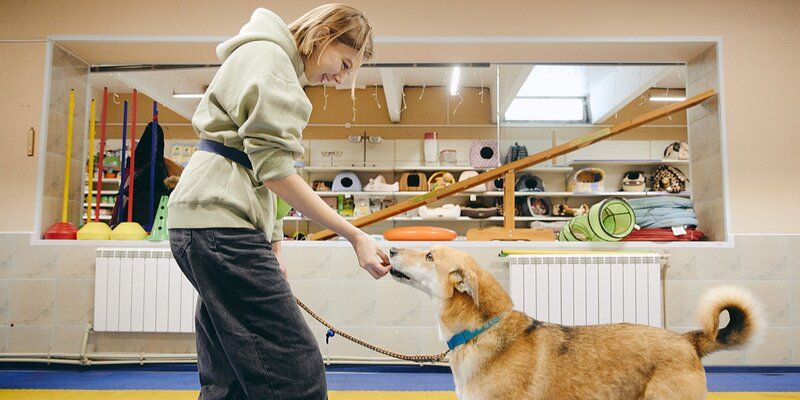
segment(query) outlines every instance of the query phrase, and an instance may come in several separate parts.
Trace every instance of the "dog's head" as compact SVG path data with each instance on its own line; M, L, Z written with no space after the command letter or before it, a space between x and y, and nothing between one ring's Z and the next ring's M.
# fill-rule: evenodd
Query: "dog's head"
M478 281L479 268L469 254L450 248L441 246L434 246L424 251L417 251L406 248L400 249L390 248L390 262L392 266L390 273L395 280L421 290L438 299L447 299L452 297L454 292L463 293L469 296L476 306L480 304Z
M494 316L512 309L513 305L507 294L490 273L480 267L469 254L452 248L441 246L433 246L425 251L417 251L406 248L401 249L391 248L389 254L392 267L390 273L394 279L428 293L436 304L438 313L440 338L446 340L455 332L465 329L474 329L483 324Z

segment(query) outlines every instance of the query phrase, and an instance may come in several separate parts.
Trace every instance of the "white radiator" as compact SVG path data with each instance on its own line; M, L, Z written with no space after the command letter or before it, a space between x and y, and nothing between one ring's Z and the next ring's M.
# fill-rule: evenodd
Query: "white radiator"
M96 256L94 315L94 330L112 332L193 332L197 292L183 274L168 249L126 248L97 248Z
M627 322L662 327L662 298L661 255L652 253L568 254L544 254L508 256L510 271L510 294L515 308L539 320L566 325L588 325Z

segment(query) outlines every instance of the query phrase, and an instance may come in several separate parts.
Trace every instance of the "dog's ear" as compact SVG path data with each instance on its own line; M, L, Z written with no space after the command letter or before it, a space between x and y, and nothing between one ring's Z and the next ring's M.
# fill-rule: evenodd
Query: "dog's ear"
M474 272L462 268L458 268L450 273L450 281L453 287L460 292L469 294L476 306L479 306L478 285L477 276Z

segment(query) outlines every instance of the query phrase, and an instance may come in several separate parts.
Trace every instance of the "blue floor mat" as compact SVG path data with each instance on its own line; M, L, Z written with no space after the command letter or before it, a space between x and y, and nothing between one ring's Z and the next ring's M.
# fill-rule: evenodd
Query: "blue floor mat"
M707 373L707 386L709 391L714 392L749 392L753 391L764 392L800 392L800 373Z
M173 367L162 369L147 367L140 368L127 366L123 368L74 367L65 369L53 366L49 368L0 369L0 389L87 389L102 390L125 389L178 390L199 390L198 374L195 369ZM350 367L332 366L327 370L328 390L377 391L454 391L453 377L446 368L416 367L390 367L358 366ZM708 372L707 377L709 392L800 392L800 372L738 372L732 370Z

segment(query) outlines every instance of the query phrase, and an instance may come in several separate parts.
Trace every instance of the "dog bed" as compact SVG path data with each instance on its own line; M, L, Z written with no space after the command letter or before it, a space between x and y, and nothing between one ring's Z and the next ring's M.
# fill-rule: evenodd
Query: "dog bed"
M598 168L584 168L574 172L568 181L567 191L574 192L602 192L604 189L604 179L605 175L604 171Z
M470 150L470 165L474 168L496 168L499 164L499 159L498 146L496 141L477 141L472 143Z
M543 183L542 179L536 176L528 174L525 174L516 179L515 191L530 191L541 192L545 191L544 183Z
M478 171L463 171L459 177L458 182L460 182L468 179L478 175ZM466 192L483 192L487 190L487 186L486 183L482 183L471 188L464 190Z
M361 182L354 172L348 171L342 171L334 179L332 187L332 191L352 191L357 192L362 190Z
M482 203L475 201L471 202L468 202L465 206L461 207L461 215L467 217L477 219L489 218L490 217L497 216L499 212L497 207L487 207Z
M420 172L407 172L403 173L399 181L400 183L400 191L428 191L428 186L427 179L424 173Z
M461 213L461 209L459 205L453 204L444 204L443 206L434 208L433 207L421 206L418 209L419 216L424 220L457 220Z
M429 226L409 226L407 227L399 227L386 230L383 234L385 240L394 241L451 241L457 238L456 232L449 229Z

